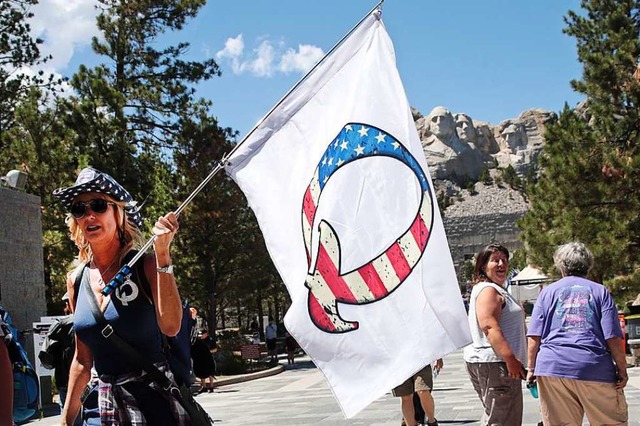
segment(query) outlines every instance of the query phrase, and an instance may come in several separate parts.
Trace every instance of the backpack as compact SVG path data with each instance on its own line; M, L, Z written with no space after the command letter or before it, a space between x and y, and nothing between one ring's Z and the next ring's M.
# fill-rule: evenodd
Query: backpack
M183 313L180 331L176 336L170 337L162 334L163 345L164 349L163 351L178 386L184 385L188 387L192 384L191 365L191 352L190 341L193 327L195 326L195 320L191 319L190 308L188 301L183 301L182 307ZM141 261L133 265L131 273L133 281L138 283L151 301L151 287L144 273L144 267ZM82 278L82 273L79 271L74 284L74 297L77 302L77 298ZM129 261L138 252L131 249L123 259L123 265Z
M183 313L180 331L173 337L163 336L165 339L165 355L167 358L175 379L178 386L184 385L188 387L193 383L191 372L191 334L196 322L191 318L189 302L185 300L183 303Z
M47 369L51 369L66 368L70 362L73 356L74 345L73 316L69 316L56 320L49 328L46 335L39 353L38 357L43 367Z
M19 342L19 332L13 324L12 320L9 314L0 305L0 321L5 323L12 337L5 340L13 370L14 392L13 415L13 419L15 423L19 424L24 422L31 418L40 411L39 400L39 386L38 377L28 358L27 354L23 346Z

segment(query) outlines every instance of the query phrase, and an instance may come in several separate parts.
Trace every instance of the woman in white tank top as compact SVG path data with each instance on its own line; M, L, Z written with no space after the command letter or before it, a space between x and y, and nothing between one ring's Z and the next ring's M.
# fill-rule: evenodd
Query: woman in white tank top
M525 378L526 344L524 317L522 307L504 288L508 271L509 251L499 244L490 244L481 250L477 257L474 272L474 286L471 293L468 319L473 342L463 350L467 370L473 385L484 407L481 425L520 425L522 421L522 411L523 407L521 381Z

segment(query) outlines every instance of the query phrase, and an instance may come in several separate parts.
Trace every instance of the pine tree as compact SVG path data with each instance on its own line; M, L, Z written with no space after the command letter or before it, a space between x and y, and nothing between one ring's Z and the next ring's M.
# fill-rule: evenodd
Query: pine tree
M32 86L46 87L55 83L53 76L46 76L42 71L34 73L28 73L23 67L31 67L45 62L51 57L42 57L37 46L44 41L32 38L28 21L34 15L29 9L38 3L38 0L0 0L0 150L4 150L3 134L13 126L14 120L15 107L27 94Z
M536 264L551 270L551 256L556 246L571 240L580 240L589 246L596 256L596 265L592 273L593 278L602 282L621 274L627 274L637 267L640 253L640 163L640 83L637 70L640 57L640 2L615 0L583 0L582 7L586 13L569 12L565 20L568 25L564 32L576 38L579 60L584 66L582 79L570 82L575 89L587 96L586 107L577 112L565 107L556 123L549 126L545 136L546 142L541 159L542 172L539 180L530 189L532 209L520 223L530 256Z
M111 173L135 194L149 194L160 183L149 176L154 165L161 161L170 162L167 156L184 127L182 117L196 116L209 109L211 102L196 98L195 85L220 74L214 59L199 61L187 61L183 59L189 47L189 43L161 46L161 36L172 31L178 31L204 6L205 0L134 0L123 2L116 0L99 0L98 7L102 10L96 20L103 37L93 39L92 49L106 61L92 68L81 66L70 82L77 94L68 103L71 113L67 122L78 133L77 144L82 144L93 165ZM169 181L163 185L172 185Z

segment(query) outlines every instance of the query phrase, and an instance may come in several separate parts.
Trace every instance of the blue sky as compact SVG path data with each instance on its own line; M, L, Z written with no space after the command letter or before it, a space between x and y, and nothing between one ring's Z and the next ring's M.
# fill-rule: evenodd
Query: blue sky
M569 9L579 11L579 0L509 1L505 0L441 2L421 0L387 0L383 5L383 19L395 47L398 68L411 105L426 115L435 106L442 105L454 112L465 112L474 119L496 124L531 108L559 111L566 102L573 107L583 98L571 90L569 80L581 77L582 66L577 59L574 39L563 34L563 17ZM198 95L213 101L213 114L218 117L220 125L238 130L241 137L292 87L323 53L329 50L376 2L360 0L326 0L322 2L283 0L269 2L255 1L210 2L181 32L167 35L163 40L169 42L186 41L192 44L189 55L193 59L216 58L223 72L222 76L200 85ZM89 46L91 36L95 34L93 0L43 0L35 10L34 32L45 39L44 52L54 54L50 69L67 76L73 74L81 63L96 64L96 59Z

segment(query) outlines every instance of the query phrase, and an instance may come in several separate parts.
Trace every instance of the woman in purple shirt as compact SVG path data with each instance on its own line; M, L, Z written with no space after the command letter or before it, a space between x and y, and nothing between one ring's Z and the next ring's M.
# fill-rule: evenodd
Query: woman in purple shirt
M563 278L544 289L536 301L528 332L528 382L538 381L541 411L544 425L581 425L585 412L590 424L627 425L628 419L627 405L623 389L627 382L626 361L622 343L623 335L619 325L617 309L609 291L602 285L585 278L594 264L593 255L583 243L572 242L559 247L554 254L554 263Z

